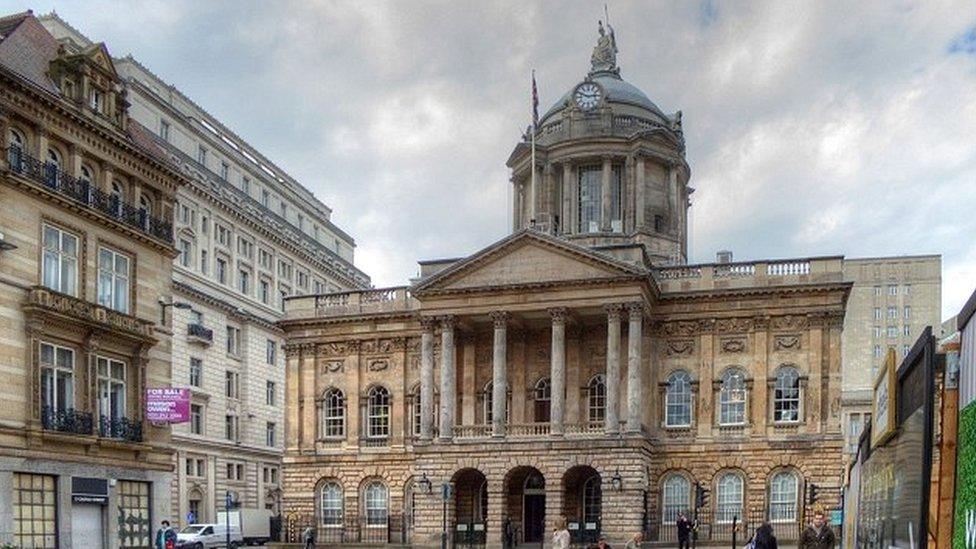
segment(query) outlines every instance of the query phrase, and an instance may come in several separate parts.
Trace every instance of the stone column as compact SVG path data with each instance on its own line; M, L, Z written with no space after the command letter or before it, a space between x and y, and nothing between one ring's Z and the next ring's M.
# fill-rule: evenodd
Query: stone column
M620 329L621 313L622 308L621 304L609 304L605 306L608 318L606 364L605 433L612 434L619 432L619 409L618 405L620 378L620 339L621 333Z
M536 216L545 222L545 233L554 234L556 218L559 210L556 204L556 194L554 171L552 163L546 162L542 168L543 176L542 195L540 213Z
M611 203L612 165L610 156L603 156L602 173L601 198L601 215L600 230L608 233L611 229L611 214L612 216Z
M636 157L635 198L635 230L643 227L645 223L645 159L643 155L638 154Z
M421 411L420 440L426 442L431 440L433 431L434 361L434 320L430 317L421 319L422 330L421 341Z
M441 360L441 412L439 438L443 441L450 441L453 437L453 431L455 414L456 396L455 348L454 343L455 317L449 315L441 318L441 345L442 349Z
M640 433L642 428L643 397L642 393L643 383L642 358L642 328L644 313L643 303L638 302L628 304L629 317L628 344L627 398L628 410L626 429L628 433Z
M561 172L561 179L560 181L562 202L559 206L561 212L560 217L560 229L559 234L568 234L572 232L572 211L571 207L572 201L572 191L570 165L567 161L560 164Z
M506 424L506 416L505 412L507 396L507 325L508 313L504 311L496 311L489 313L494 325L493 360L492 413L492 436L501 437L505 436Z
M551 386L550 432L554 435L562 435L564 431L566 382L565 324L566 308L554 308L549 310L552 322L551 333L551 370L550 374Z
M520 219L521 215L520 185L517 179L513 176L510 180L512 184L513 194L512 211L513 215L512 220L512 228L513 232L521 229Z

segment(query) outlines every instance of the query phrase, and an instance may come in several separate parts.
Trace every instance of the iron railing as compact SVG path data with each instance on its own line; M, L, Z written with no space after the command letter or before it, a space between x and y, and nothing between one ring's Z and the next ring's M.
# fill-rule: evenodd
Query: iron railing
M99 420L99 435L102 437L111 438L131 442L142 442L142 423L124 417L118 418L101 417Z
M48 190L71 199L75 202L98 211L136 229L150 236L172 244L173 238L172 224L166 220L153 216L131 204L121 201L118 196L107 193L93 185L89 181L77 178L58 169L57 165L42 161L24 152L19 146L9 146L8 151L8 161L11 171L41 184Z
M768 509L748 509L741 514L735 513L717 514L711 509L703 508L698 511L696 533L698 542L730 542L733 534L733 522L737 541L743 546L752 536L757 528L766 522L770 524L779 543L797 541L802 530L798 510L791 515L770 521ZM677 528L675 520L663 521L659 516L648 519L645 529L645 533L649 541L677 543ZM685 514L690 519L694 519L694 513L688 509Z
M385 516L365 516L339 517L328 524L317 523L307 514L285 514L284 521L285 542L296 543L304 543L302 536L306 527L312 526L314 533L316 546L331 546L355 543L382 544L390 543L397 544L409 543L409 517L403 513L392 513Z
M79 411L72 408L66 409L57 409L45 405L42 409L42 425L45 430L57 431L59 432L83 435L93 435L93 417L91 413Z
M188 324L187 331L188 335L209 343L213 343L213 330L205 327L201 324L191 323L193 324Z

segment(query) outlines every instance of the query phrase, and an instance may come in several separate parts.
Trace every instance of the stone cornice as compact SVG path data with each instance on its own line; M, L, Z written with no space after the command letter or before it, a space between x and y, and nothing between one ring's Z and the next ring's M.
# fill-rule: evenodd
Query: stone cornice
M675 292L661 292L660 297L661 302L711 298L723 298L745 296L764 296L780 294L820 293L837 292L849 292L854 282L838 282L836 283L803 283L773 286L763 286L736 288L716 288Z
M173 280L172 285L174 292L182 294L222 310L227 315L239 318L258 325L266 329L281 333L282 329L277 322L264 319L249 312L244 308L235 306L230 303L181 281Z

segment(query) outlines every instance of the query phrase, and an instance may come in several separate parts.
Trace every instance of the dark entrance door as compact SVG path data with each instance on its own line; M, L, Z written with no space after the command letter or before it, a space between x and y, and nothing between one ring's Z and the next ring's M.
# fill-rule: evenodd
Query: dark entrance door
M544 528L545 512L545 496L542 494L526 494L524 497L524 542L528 543L535 542L542 542L545 534Z

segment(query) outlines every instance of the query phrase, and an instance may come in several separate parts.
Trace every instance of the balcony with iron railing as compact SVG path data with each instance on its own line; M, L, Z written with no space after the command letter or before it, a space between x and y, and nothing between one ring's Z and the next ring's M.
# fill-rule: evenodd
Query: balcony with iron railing
M62 171L54 164L45 162L26 153L20 147L10 146L7 157L10 171L21 176L45 190L68 199L75 204L100 214L134 229L141 233L171 245L173 241L172 224L168 221L151 215L147 212L121 200L117 196L105 192L86 180L80 179Z
M348 291L315 295L298 296L286 298L285 320L297 320L314 318L352 316L369 314L404 313L419 310L419 303L411 294L408 286L386 288Z
M84 412L73 408L59 409L49 406L43 406L41 414L41 420L42 426L45 430L63 433L81 435L93 435L93 415L88 412Z
M726 289L824 283L838 283L843 281L843 256L828 256L822 257L781 260L764 260L748 262L701 264L654 268L654 274L660 289L663 293L719 289Z
M213 344L213 330L205 327L202 324L192 323L187 326L188 341L202 344L208 346Z
M138 422L124 417L117 418L103 417L99 418L99 436L118 440L126 442L142 442L142 424Z

